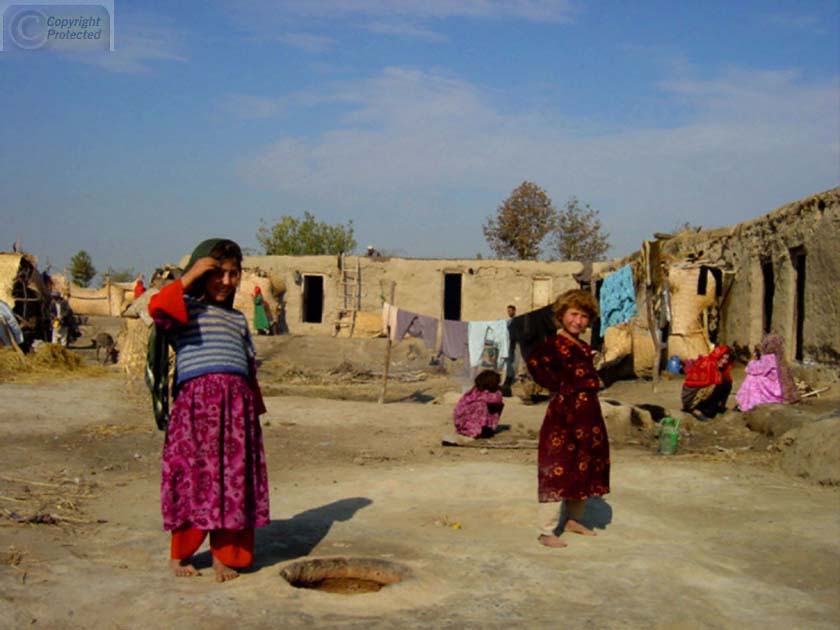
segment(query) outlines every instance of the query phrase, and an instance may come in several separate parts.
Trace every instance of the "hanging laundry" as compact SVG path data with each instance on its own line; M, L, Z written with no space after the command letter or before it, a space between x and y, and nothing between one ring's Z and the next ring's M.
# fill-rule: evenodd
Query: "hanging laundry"
M453 320L443 320L442 325L442 337L441 354L452 360L463 358L468 356L468 323L463 321Z
M627 321L638 313L633 282L632 270L629 264L604 279L600 293L600 310L601 324L600 335L604 335L607 328Z
M383 303L382 318L382 332L389 337L392 342L399 341L396 337L396 321L398 308L388 303Z
M413 337L422 338L427 348L434 350L437 342L437 332L439 320L436 318L422 315L401 309L397 309L395 332L396 341L399 341L407 334Z
M485 342L489 342L495 345L497 365L500 365L502 360L508 357L510 342L507 320L493 320L491 321L474 321L468 322L468 341L470 365L474 367L480 366L485 348Z
M556 334L557 325L552 304L513 318L509 324L509 331L512 349L518 343L523 358L527 359L533 349L546 338ZM515 354L511 349L511 355Z

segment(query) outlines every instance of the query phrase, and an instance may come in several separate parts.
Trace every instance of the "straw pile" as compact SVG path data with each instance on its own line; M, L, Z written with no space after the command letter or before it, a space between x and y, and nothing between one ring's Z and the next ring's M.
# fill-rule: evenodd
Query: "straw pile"
M82 373L89 375L106 373L105 369L99 366L83 366L82 361L76 354L60 345L43 343L38 345L36 349L28 354L22 356L12 349L7 347L0 347L0 380L17 380L29 378L34 376L67 377L74 377Z
M141 318L122 318L123 327L117 337L117 345L120 349L118 364L129 376L140 378L144 375L148 345L151 328Z
M382 327L382 316L381 312L375 312L357 311L352 336L358 338L375 338L383 336ZM342 337L350 337L350 315L346 315L341 319L342 325L337 336Z
M641 327L638 323L633 322L631 326L633 365L633 372L639 377L652 375L655 355L655 348L649 329Z
M629 355L632 351L633 338L632 337L631 327L629 323L622 323L615 326L611 326L606 329L604 339L604 349L603 358L606 363L611 363L619 360Z
M10 308L14 306L13 287L20 265L20 261L23 256L18 253L0 253L0 300L4 301Z
M678 356L682 359L693 359L700 355L708 353L711 347L707 332L702 323L702 312L715 304L715 281L710 277L705 295L698 295L697 290L700 267L682 267L672 266L669 270L668 279L671 296L671 329L668 341L668 356Z

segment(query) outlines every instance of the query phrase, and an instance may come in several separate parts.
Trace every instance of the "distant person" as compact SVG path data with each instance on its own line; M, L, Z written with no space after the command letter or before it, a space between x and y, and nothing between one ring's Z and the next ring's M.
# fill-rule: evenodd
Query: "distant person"
M371 245L369 245L366 251L366 255L370 257L376 257L380 256L380 252L375 248Z
M492 370L484 370L476 376L473 387L462 395L455 407L453 413L453 418L456 432L462 435L473 438L489 438L495 434L504 405L500 388L500 377L498 373Z
M177 577L200 575L190 560L210 532L210 546L217 582L239 577L236 569L249 566L253 560L255 528L269 525L269 491L259 414L266 412L256 378L255 354L246 317L232 306L241 275L242 252L238 245L231 240L211 239L197 245L183 275L151 298L148 309L158 329L163 329L174 348L176 373L175 393L162 456L161 506L165 530L171 531L170 565Z
M64 299L58 291L53 291L49 308L52 334L51 338L51 342L65 347L68 347L72 340L74 325L74 315L66 299Z
M133 289L134 299L138 298L145 292L146 288L144 284L144 278L142 274L141 274L136 278Z
M510 343L507 358L505 362L505 375L504 384L502 388L503 396L508 397L512 396L511 387L515 379L515 353L516 345L509 333ZM512 320L516 317L517 310L515 305L511 304L506 306L507 314L507 322L509 331Z
M733 386L731 371L733 360L732 351L726 345L720 345L715 347L710 354L700 357L689 366L681 393L682 409L702 421L706 421L726 410L726 403Z
M255 286L253 296L253 304L254 308L253 321L253 325L258 334L263 335L271 335L271 325L267 316L260 286Z
M594 351L579 337L598 315L598 305L590 291L570 290L560 296L553 306L556 320L562 325L556 334L541 343L529 354L526 364L535 381L552 394L540 432L538 451L538 488L540 533L538 539L545 546L559 548L568 546L557 534L561 519L561 500L565 505L567 518L562 531L592 536L596 533L582 523L587 497L607 494L609 490L610 458L608 439L597 393L601 383L592 361Z

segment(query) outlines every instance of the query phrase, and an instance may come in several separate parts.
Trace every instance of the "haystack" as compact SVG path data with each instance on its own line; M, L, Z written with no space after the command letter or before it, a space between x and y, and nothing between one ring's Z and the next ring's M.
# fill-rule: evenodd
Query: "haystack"
M693 359L700 355L708 353L712 346L702 320L702 314L704 310L714 305L716 301L714 281L711 277L704 295L698 294L697 290L700 271L700 266L673 266L669 269L668 280L671 297L671 326L667 350L668 356L679 356L682 360Z
M375 312L357 311L355 315L355 322L352 329L352 336L358 338L374 338L384 336L382 329L382 315L381 311ZM343 317L341 321L341 326L336 336L343 337L350 337L350 325L352 316L348 314Z
M127 375L138 378L142 378L145 370L149 336L152 328L145 323L143 319L125 317L121 320L123 326L117 338L117 345L120 349L119 354L118 365L124 370Z
M16 253L0 253L0 300L4 301L10 308L14 306L13 286L20 266L20 262L24 254Z
M631 354L633 347L633 340L630 323L622 323L615 326L611 326L606 329L603 344L603 358L605 363L614 363Z

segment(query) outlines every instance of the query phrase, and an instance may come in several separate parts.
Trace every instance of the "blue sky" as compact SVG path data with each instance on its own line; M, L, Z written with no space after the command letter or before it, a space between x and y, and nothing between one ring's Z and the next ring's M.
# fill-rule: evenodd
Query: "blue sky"
M360 249L370 244L399 256L452 258L489 254L481 226L518 184L527 179L543 187L559 208L573 194L599 211L617 257L631 252L655 231L666 231L685 221L709 227L733 224L840 184L840 2L805 1L665 2L514 0L330 0L195 2L115 2L114 52L74 43L0 52L0 192L0 250L20 237L25 248L61 269L80 248L89 252L97 269L130 267L148 274L158 264L177 260L206 236L227 236L255 249L258 224L309 211L329 224L353 220Z

